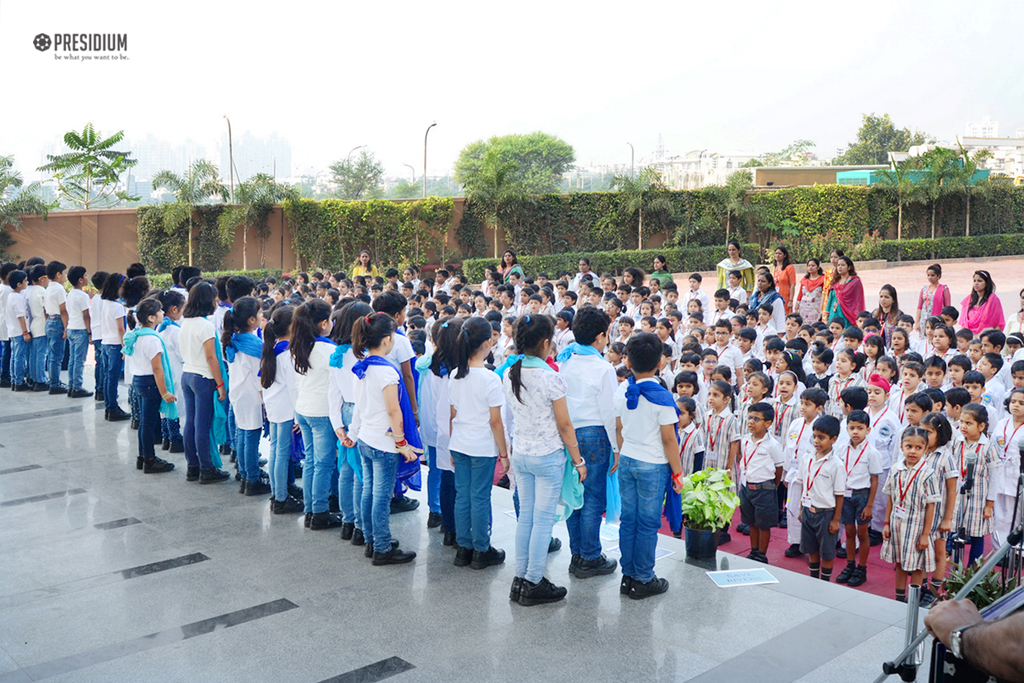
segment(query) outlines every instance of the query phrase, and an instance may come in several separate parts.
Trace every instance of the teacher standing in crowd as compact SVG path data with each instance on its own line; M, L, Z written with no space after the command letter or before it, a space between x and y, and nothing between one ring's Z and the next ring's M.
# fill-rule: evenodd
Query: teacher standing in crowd
M858 313L865 308L863 285L856 273L853 261L848 256L839 256L836 262L826 305L826 314L825 321L829 323L837 318L842 319L844 327L855 326Z

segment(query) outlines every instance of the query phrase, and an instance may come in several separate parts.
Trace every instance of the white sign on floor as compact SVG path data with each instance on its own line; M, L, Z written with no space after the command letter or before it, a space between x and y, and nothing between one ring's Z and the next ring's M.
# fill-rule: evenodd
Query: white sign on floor
M707 572L707 575L721 588L764 584L777 583L779 582L768 570L761 568L750 569L718 571Z

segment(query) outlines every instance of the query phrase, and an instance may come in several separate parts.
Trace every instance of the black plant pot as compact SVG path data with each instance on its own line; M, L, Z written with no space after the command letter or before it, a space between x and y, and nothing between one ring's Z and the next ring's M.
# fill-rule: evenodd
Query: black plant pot
M687 556L696 559L712 559L716 557L718 543L719 531L713 531L693 529L685 526L685 535L684 542Z

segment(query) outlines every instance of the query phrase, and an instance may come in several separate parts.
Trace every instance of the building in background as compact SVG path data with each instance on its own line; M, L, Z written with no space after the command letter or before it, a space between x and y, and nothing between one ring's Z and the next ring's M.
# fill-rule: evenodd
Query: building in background
M234 162L236 183L246 180L257 174L261 173L277 178L289 178L292 174L291 146L289 142L275 132L266 137L257 137L248 131L233 137L231 150ZM229 145L226 131L220 140L219 149L220 161L218 165L222 179L227 180L229 176Z
M983 116L981 121L975 122L968 122L965 127L965 134L969 137L987 137L994 138L999 136L999 123L991 120L991 116Z
M642 166L652 166L660 172L662 180L669 188L676 190L691 190L713 185L724 185L728 177L758 155L747 152L737 151L711 151L706 149L691 151L684 155L669 156L665 155L656 155L652 158L643 160Z

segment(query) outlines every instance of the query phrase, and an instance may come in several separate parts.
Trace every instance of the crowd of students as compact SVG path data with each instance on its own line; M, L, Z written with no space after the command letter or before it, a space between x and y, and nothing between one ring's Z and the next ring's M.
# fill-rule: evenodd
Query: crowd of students
M512 487L518 520L511 600L526 606L561 600L567 592L545 577L547 554L559 547L552 525L565 518L570 538L570 573L581 579L621 571L620 593L638 600L667 591L669 582L655 575L655 549L664 514L677 537L684 532L677 507L685 476L707 468L727 470L741 500L739 533L750 535L749 558L766 563L772 528L786 528L788 557L806 556L811 576L831 581L836 557L847 559L835 580L853 586L866 583L869 547L877 544L896 571L896 599L904 600L907 579L926 584L925 601L938 595L951 549L971 562L983 555L987 536L1004 541L1020 505L1017 488L1024 412L1024 336L1006 333L990 274L979 270L961 311L951 306L938 264L930 266L913 315L900 309L896 288L883 286L876 311L863 310L863 292L852 261L836 251L827 270L813 258L799 280L784 248L776 249L774 269L750 265L731 242L711 299L698 272L678 289L665 257L655 257L651 276L633 266L619 277L592 272L588 258L579 259L579 272L527 275L510 249L479 284L445 268L422 280L417 266L379 271L365 251L350 274L312 272L258 282L244 276L206 279L197 268L177 267L168 290L153 290L140 263L116 274L35 259L0 266L3 386L104 402L107 421L129 420L138 433L136 466L147 475L176 469L156 452L185 453L185 481L207 484L232 480L221 455L234 462L241 495L269 497L273 514L302 514L309 530L336 529L377 565L407 563L417 555L391 537L389 515L418 507L404 492L419 489L425 464L429 528L439 528L457 566L481 569L505 562L505 552L490 543L493 485ZM604 554L599 530L605 513L619 515L618 563ZM82 385L89 343L95 356L95 392ZM118 399L123 370L129 410ZM259 457L262 438L269 439L269 458ZM60 381L66 351L68 381Z

